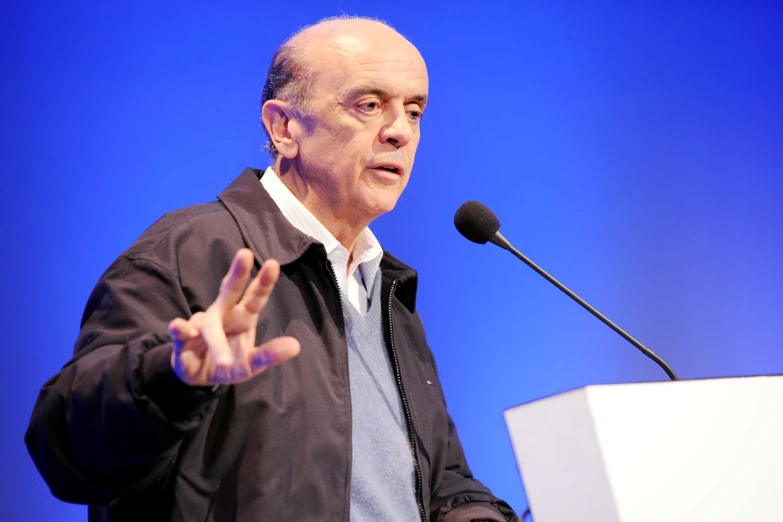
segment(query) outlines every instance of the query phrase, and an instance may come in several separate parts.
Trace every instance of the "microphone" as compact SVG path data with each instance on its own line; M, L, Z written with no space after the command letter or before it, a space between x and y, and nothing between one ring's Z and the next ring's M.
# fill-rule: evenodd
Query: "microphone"
M664 360L625 331L601 313L515 248L511 244L499 231L500 222L493 212L483 204L477 201L469 201L460 206L454 217L454 224L458 231L467 239L475 243L484 244L491 242L512 253L555 286L612 329L660 366L666 373L672 381L679 380L676 374Z

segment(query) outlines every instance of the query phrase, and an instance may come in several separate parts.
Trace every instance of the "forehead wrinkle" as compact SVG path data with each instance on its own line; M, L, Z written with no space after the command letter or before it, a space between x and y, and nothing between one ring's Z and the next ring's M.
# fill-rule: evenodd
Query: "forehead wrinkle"
M346 71L344 78L349 81L357 76L375 75L380 76L410 72L414 75L414 78L427 78L426 71L426 66L417 62L413 57L397 56L387 58L375 56L367 56L367 53L356 55L349 52L338 49L336 51L340 53L342 60L334 60L333 65L327 68L342 68ZM419 74L418 68L422 68L425 74Z
M362 80L352 84L349 79L342 87L337 94L340 98L349 98L371 94L391 98L401 98L410 99L416 101L425 101L427 97L427 89L410 85L417 80L407 81L402 85L394 85L392 81L376 80Z
M404 73L407 76L426 77L426 74L422 74L416 69L420 69L409 62L397 62L393 63L379 62L372 63L358 63L348 67L350 75L362 74L383 75L393 74L397 76Z
M401 71L395 70L391 71L377 70L367 71L363 69L358 71L349 72L344 76L345 83L367 81L374 81L388 83L392 83L396 81L401 82L408 83L412 81L418 81L427 82L427 75L412 75L401 78L400 72L404 72L405 70Z
M397 75L401 72L408 72L409 79L414 78L426 79L428 77L426 67L415 62L417 61L406 59L398 59L386 60L381 58L363 62L357 62L353 64L349 64L346 78L350 78L357 75L370 74L380 75L393 74Z
M346 68L345 74L341 83L345 85L353 83L375 83L386 84L390 86L400 83L409 84L419 82L428 84L428 77L425 67L420 67L408 60L397 60L392 68L388 67L389 63L382 59L371 62L350 64ZM418 88L427 89L426 85Z

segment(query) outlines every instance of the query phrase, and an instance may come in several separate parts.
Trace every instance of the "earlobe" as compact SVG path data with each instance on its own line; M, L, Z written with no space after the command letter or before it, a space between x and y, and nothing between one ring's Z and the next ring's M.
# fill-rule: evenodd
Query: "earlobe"
M292 159L298 155L298 143L295 137L296 122L292 120L293 111L290 108L287 103L279 100L269 100L262 106L262 120L272 142L280 155L285 158Z

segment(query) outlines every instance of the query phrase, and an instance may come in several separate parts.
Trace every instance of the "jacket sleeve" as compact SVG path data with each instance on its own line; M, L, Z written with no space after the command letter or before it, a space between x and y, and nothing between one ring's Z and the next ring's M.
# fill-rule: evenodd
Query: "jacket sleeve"
M446 411L448 428L446 453L444 469L438 470L439 481L433 485L430 509L433 519L439 522L476 522L481 521L504 522L518 522L519 518L508 504L494 496L490 490L473 476L468 464L453 419ZM439 392L445 409L446 404L444 391L440 385L440 379L436 379ZM430 350L431 364L437 376L438 371L434 356Z
M220 393L186 385L172 372L170 361L172 344L167 332L168 321L176 317L190 317L190 310L176 277L151 261L122 257L110 267L94 289L86 307L73 358L43 386L34 408L25 441L36 466L56 497L67 502L108 504L165 482L176 458L179 446L187 435L198 427Z
M442 474L442 479L432 494L432 512L437 514L436 520L444 522L476 522L481 521L504 522L515 522L519 520L512 508L505 502L495 497L487 487L474 478L468 465L452 419L449 415L449 430L448 463Z

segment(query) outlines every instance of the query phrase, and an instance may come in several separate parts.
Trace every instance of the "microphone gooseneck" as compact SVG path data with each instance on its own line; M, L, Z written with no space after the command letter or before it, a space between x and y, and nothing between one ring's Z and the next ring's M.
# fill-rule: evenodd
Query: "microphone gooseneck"
M454 218L456 229L470 241L481 244L491 242L509 251L596 317L625 339L660 366L673 381L679 380L672 368L659 356L649 349L580 297L511 245L509 241L499 232L500 224L498 219L490 209L478 201L467 201L457 211Z

